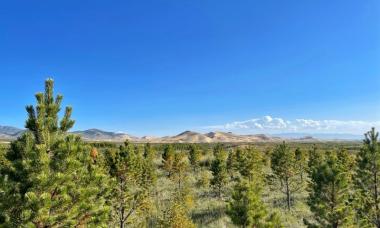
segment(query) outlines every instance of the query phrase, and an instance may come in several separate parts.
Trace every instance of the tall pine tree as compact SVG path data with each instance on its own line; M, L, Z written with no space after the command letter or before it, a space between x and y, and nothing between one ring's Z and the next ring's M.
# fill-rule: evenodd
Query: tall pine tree
M45 93L36 93L37 107L27 106L28 118L25 125L27 132L11 144L11 148L6 152L6 161L9 165L2 168L1 175L7 179L4 199L1 203L5 218L4 225L15 227L69 227L92 226L103 226L107 223L108 208L103 197L107 192L107 177L101 168L94 161L90 155L91 149L77 136L67 134L68 130L73 126L74 122L71 118L72 109L67 107L61 120L58 116L63 96L59 95L54 98L52 79L47 79L45 85Z

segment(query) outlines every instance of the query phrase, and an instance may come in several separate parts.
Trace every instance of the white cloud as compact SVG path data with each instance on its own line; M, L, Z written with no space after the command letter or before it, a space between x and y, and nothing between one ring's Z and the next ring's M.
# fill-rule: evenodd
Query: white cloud
M237 131L257 133L282 133L289 132L312 133L341 133L358 134L362 134L367 131L372 127L377 127L375 128L380 129L380 121L364 121L350 120L346 121L340 120L320 120L304 119L286 120L282 118L267 116L260 118L256 118L248 120L242 121L236 121L228 123L222 125L218 125L203 127L206 129L212 129L230 131Z

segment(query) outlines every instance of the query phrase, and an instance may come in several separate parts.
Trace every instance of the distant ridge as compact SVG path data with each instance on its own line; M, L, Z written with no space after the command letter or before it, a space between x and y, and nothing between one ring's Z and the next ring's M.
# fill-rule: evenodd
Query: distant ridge
M278 137L274 137L263 135L237 135L230 132L211 132L204 134L196 132L190 131L185 131L175 136L169 137L157 138L151 142L164 143L210 143L227 142L233 143L244 142L270 142L281 141L282 139Z
M84 140L91 141L114 141L118 142L119 141L123 141L127 140L134 141L138 140L138 138L124 133L118 133L100 130L98 129L87 129L89 130L79 131L75 131L71 133L80 135Z
M322 140L348 140L352 141L361 140L363 139L363 135L348 134L340 133L323 133L325 134L319 133L283 133L279 134L275 134L274 136L278 136L279 137L291 140L294 139L299 139L304 138L311 137L315 139Z
M213 142L213 140L205 135L200 133L189 131L185 131L175 136L169 137L159 138L156 140L157 142L174 143L209 143Z
M0 126L0 139L7 140L12 140L17 138L18 137L22 135L22 134L25 130L14 127L8 126Z
M106 131L94 128L86 130L70 132L74 134L80 135L84 140L89 141L124 142L122 141L128 140L134 142L168 143L216 143L220 142L231 143L265 142L279 142L285 140L287 141L304 142L333 141L356 140L349 134L346 139L323 138L323 135L316 137L313 135L289 133L274 135L257 134L245 135L241 135L230 132L218 132L220 131L205 133L205 134L192 131L185 131L177 135L160 137L149 136L137 137L125 133ZM8 141L14 140L22 134L26 130L8 126L0 126L0 139Z

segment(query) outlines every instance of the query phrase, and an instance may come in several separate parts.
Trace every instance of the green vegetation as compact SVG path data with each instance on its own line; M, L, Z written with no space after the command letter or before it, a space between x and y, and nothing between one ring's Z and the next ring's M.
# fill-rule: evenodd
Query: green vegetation
M362 225L375 225L376 227L380 227L380 198L379 194L380 186L379 178L380 172L380 151L378 138L379 134L378 134L373 127L372 130L365 134L365 138L363 147L360 151L357 156L357 170L355 178L357 190L358 211L360 214L360 221Z
M215 148L214 151L214 157L215 157L212 162L211 167L210 169L213 175L213 177L211 181L211 185L216 189L218 197L221 198L222 196L223 189L226 185L228 180L227 165L227 154L221 145L218 144Z
M3 224L7 227L18 227L22 226L33 227L78 226L82 226L86 224L94 226L102 226L106 225L109 212L106 198L108 189L107 183L108 179L102 168L89 156L90 148L79 137L65 134L75 124L71 119L71 108L66 108L63 118L59 122L58 114L63 96L58 95L54 100L53 93L53 80L46 80L45 93L36 93L37 107L27 106L28 118L26 122L26 127L29 131L17 140L13 142L4 155L4 163L1 168L2 186L2 196L1 207Z
M350 189L352 189L351 180L352 182L352 174L350 170L352 163L347 152L343 151L340 151L336 153L328 153L325 160L318 164L312 172L310 179L310 195L308 199L308 203L318 225L322 227L333 227L346 226L352 223L353 208L350 202ZM305 220L305 223L312 227L316 226Z
M208 227L380 227L380 201L379 197L380 151L377 132L373 129L365 135L363 143L339 142L323 142L315 144L301 143L211 144L137 144L129 142L122 144L85 142L79 137L68 133L74 122L71 118L72 108L66 108L60 120L59 115L62 96L53 96L53 81L49 79L46 83L45 92L36 94L37 106L27 106L28 118L26 122L27 132L11 144L0 144L0 227L173 227L177 228Z
M280 190L284 193L286 197L286 201L287 209L290 210L291 208L291 201L294 200L293 196L294 192L299 191L303 184L300 178L302 170L296 169L302 166L296 163L302 161L296 159L296 153L291 151L284 141L283 143L277 146L273 151L271 158L271 167L274 175L273 179L278 181L278 185Z

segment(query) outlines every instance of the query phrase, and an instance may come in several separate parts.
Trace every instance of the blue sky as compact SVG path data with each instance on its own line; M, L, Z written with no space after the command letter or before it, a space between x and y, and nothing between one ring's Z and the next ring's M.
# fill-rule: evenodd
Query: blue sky
M188 129L203 131L214 129L230 130L238 132L284 132L297 123L297 131L320 131L319 125L333 123L324 121L341 121L339 127L323 128L324 132L354 132L357 125L357 133L370 125L378 125L380 118L380 6L379 0L357 1L350 0L324 1L247 1L203 1L154 0L148 1L5 1L0 8L0 95L1 99L0 124L22 127L26 116L24 105L35 103L33 94L43 89L43 81L50 75L56 80L56 91L65 95L64 105L69 104L74 108L73 118L77 121L75 129L97 128L116 131L123 131L137 135L160 135L175 134ZM266 116L290 122L285 128L269 128ZM299 127L301 120L308 120L307 126ZM243 126L235 123L254 123Z

